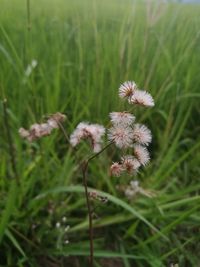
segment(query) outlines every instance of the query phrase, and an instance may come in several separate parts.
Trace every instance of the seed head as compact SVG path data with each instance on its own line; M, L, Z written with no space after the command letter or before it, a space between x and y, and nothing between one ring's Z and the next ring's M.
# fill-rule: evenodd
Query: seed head
M154 105L154 101L152 97L148 92L141 90L135 90L134 94L129 99L129 103L133 104L137 104L142 106L153 107Z
M113 126L113 127L109 129L108 138L110 141L114 141L115 145L120 148L127 148L131 146L133 141L132 140L132 128L128 126L127 127L123 127L123 125L119 126Z
M131 97L134 93L137 88L137 86L135 82L133 81L127 81L122 84L121 85L119 89L119 97L122 98L126 98L130 99Z
M117 162L115 162L111 165L110 170L110 175L112 176L119 177L122 173L124 169L123 169L122 165Z
M95 153L100 151L101 149L102 138L105 133L105 129L102 125L96 124L89 124L84 122L80 122L70 137L70 142L73 147L74 147L79 144L82 139L88 139L92 142L91 143L93 150Z
M140 163L140 164L144 166L149 162L150 158L150 156L148 150L147 151L146 147L143 146L138 144L135 144L134 147L134 155Z
M135 124L134 126L133 135L133 140L138 143L143 145L147 145L151 142L152 138L151 131L144 125L139 124Z
M122 157L122 165L124 169L125 170L131 175L136 173L141 164L140 163L137 159L130 155L125 155L127 156Z
M135 116L134 116L131 114L127 112L111 112L109 115L111 119L112 124L118 126L118 125L121 126L121 125L128 126L132 124L135 120Z

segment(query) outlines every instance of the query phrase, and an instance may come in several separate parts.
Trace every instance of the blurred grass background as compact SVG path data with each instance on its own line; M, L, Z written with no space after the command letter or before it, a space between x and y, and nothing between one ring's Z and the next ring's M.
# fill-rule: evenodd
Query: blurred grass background
M154 108L148 110L140 108L133 111L139 121L146 123L153 133L153 143L150 149L152 157L151 164L137 175L143 188L157 191L157 197L150 199L140 195L130 203L116 188L117 184L126 185L129 181L127 176L117 179L109 178L108 171L113 150L103 154L90 166L89 185L107 193L109 200L108 204L95 203L95 252L96 266L112 266L121 267L146 266L159 267L177 263L181 266L200 266L200 214L199 180L200 168L200 140L199 136L200 124L199 90L200 82L199 70L200 62L200 5L162 4L157 1L83 0L52 0L30 1L30 32L28 28L26 2L17 0L9 1L1 0L0 13L0 88L1 100L7 97L9 108L9 122L13 140L16 149L17 165L20 181L19 187L13 178L5 124L3 120L3 107L1 102L0 175L0 217L0 266L50 266L87 266L87 256L89 252L87 215L84 196L81 185L82 181L81 174L77 169L73 157L68 149L60 132L31 145L21 140L18 134L18 128L22 126L27 127L36 121L40 121L43 115L60 111L68 115L66 129L69 134L79 121L85 120L106 125L109 121L108 112L131 109L118 98L118 86L126 80L135 80L140 88L145 88L154 96L156 104ZM34 58L38 63L29 76L25 76L25 71ZM56 228L56 222L61 222L62 228ZM66 225L70 226L66 233L63 229ZM67 221L63 222L62 217L67 217Z

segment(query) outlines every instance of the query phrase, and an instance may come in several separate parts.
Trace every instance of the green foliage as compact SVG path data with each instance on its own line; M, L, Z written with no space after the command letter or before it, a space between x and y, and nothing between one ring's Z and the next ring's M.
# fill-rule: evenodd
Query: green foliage
M109 156L115 153L114 148L104 153L89 166L89 187L98 189L102 196L107 196L109 201L105 204L94 202L95 216L95 254L96 266L146 266L159 267L177 263L181 266L196 266L200 265L199 228L200 217L199 176L200 172L199 105L200 94L199 90L200 40L199 30L200 24L200 5L167 4L156 9L156 3L149 9L145 1L95 0L54 0L30 1L31 30L28 30L26 2L15 0L10 1L2 0L0 10L0 88L1 100L6 97L8 101L9 123L15 148L20 185L15 184L13 177L1 102L0 111L1 136L0 141L0 241L0 266L44 266L87 266L87 257L89 253L87 212L83 192L81 174L71 152L69 151L61 132L56 132L51 136L30 145L18 137L18 127L27 127L36 121L41 121L43 115L58 111L63 112L69 117L65 125L68 134L81 120L105 124L109 123L108 112L131 109L118 98L118 86L126 80L135 80L141 88L145 88L154 96L156 105L153 109L140 108L134 111L138 121L144 122L153 131L153 144L150 148L152 156L151 164L137 175L143 188L156 191L156 197L150 199L139 194L130 204L121 191L117 190L116 184L125 185L130 182L125 176L117 179L109 177L108 170L113 158ZM38 64L27 78L25 71L33 59L37 60ZM61 222L61 228L56 228L56 222ZM67 216L67 223L62 221L63 216ZM67 224L69 229L65 232Z

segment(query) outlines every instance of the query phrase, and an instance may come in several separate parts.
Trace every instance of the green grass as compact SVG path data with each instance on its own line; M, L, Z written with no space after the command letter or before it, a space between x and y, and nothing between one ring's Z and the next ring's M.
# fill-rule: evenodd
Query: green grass
M153 142L150 148L152 157L151 164L137 176L143 187L158 192L153 200L140 195L130 203L115 187L119 183L125 186L129 181L127 177L115 179L109 177L108 170L113 158L109 156L114 152L111 148L91 164L89 172L89 187L98 189L103 196L107 196L109 200L107 204L94 203L98 217L95 221L95 266L122 266L126 267L141 266L159 267L177 263L181 266L200 266L199 228L200 218L200 198L199 194L200 158L199 118L200 80L199 74L200 58L200 5L190 5L168 4L156 14L153 8L149 14L143 1L98 0L53 0L31 1L31 31L27 30L27 11L25 1L14 0L10 1L2 0L0 10L0 88L1 100L7 97L9 108L9 123L16 154L20 185L18 186L13 178L6 130L3 121L3 107L1 102L0 111L0 123L1 127L0 146L0 266L29 266L33 267L58 266L88 266L87 259L89 252L87 213L83 191L81 174L77 169L73 157L60 132L56 132L50 137L29 145L18 137L18 128L22 126L27 127L36 121L40 121L43 115L59 111L67 114L69 120L65 125L67 132L71 133L76 124L82 120L105 124L109 123L108 112L131 109L118 98L118 86L126 80L135 80L141 88L145 88L154 96L156 104L154 108L148 110L141 108L134 110L138 120L147 124L153 133ZM63 216L67 216L67 223L70 227L66 234L55 226L57 221L61 221ZM38 64L29 77L25 78L24 72L32 59L36 59ZM69 244L63 244L65 239L69 240Z

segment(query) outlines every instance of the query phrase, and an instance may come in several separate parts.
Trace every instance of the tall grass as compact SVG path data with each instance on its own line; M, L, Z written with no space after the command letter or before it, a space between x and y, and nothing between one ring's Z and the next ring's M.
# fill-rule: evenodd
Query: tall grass
M87 266L86 258L89 248L87 233L88 228L84 198L80 175L60 133L31 145L26 144L20 140L17 131L21 125L28 126L32 123L40 120L43 115L60 111L66 113L68 117L67 131L70 133L75 125L82 120L107 124L109 112L128 107L118 99L117 90L119 84L126 80L135 80L139 86L149 90L155 98L156 107L146 112L142 109L135 114L153 130L152 161L148 168L137 176L143 187L157 191L157 197L150 200L140 196L130 203L116 188L117 183L127 185L126 176L120 180L111 180L108 175L108 167L111 162L110 154L104 154L90 168L89 182L91 187L99 189L109 200L107 206L95 203L95 244L96 266L163 266L167 266L171 263L177 263L181 266L196 266L200 265L199 229L200 215L199 179L200 169L199 109L200 21L200 6L194 5L166 4L164 8L148 7L144 1L115 0L82 0L30 1L31 28L28 32L27 13L25 2L16 0L10 1L2 0L0 10L0 86L1 98L7 98L9 107L9 123L16 152L18 173L20 177L20 186L16 185L10 164L10 159L5 126L3 122L3 108L1 104L0 173L0 185L1 189L0 202L1 217L0 228L0 266ZM54 226L63 216L67 216L67 223L71 226L66 235ZM25 70L34 58L39 62L29 77L25 77ZM64 239L69 239L69 244L64 244Z

